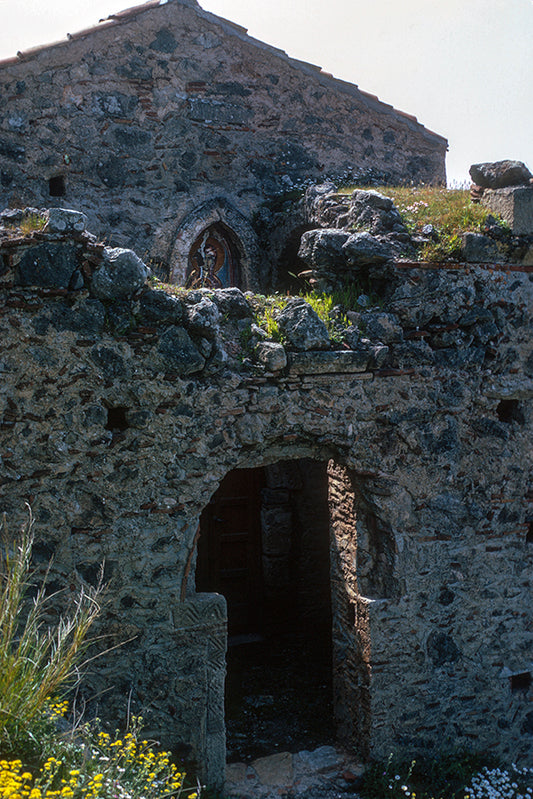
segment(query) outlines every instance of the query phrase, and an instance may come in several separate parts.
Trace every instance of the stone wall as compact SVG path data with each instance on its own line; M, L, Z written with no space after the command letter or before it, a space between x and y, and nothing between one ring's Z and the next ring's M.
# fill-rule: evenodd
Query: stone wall
M387 757L392 750L410 754L450 747L487 748L507 761L531 762L533 719L531 678L533 525L531 473L533 372L531 341L531 267L520 265L389 265L395 276L381 302L358 317L365 336L350 334L342 345L325 337L302 336L285 319L285 345L267 341L257 331L257 299L236 290L183 292L149 284L144 266L132 253L104 249L83 231L83 219L53 215L47 229L27 235L18 229L1 230L0 403L1 506L14 530L26 517L25 502L31 503L35 520L37 573L43 575L53 554L49 580L68 597L80 583L94 583L103 560L108 590L101 623L110 643L123 644L92 664L82 689L88 701L97 694L99 713L121 723L128 707L144 716L150 734L199 760L210 783L221 783L224 770L225 599L195 592L195 537L201 512L227 472L305 458L330 464L330 549L336 694L341 739L366 755ZM300 300L289 302L289 315L319 326L309 307Z
M207 226L217 221L234 234L243 266L241 288L265 287L271 279L268 253L258 251L252 218L261 208L305 182L329 177L381 175L391 181L444 182L445 139L427 130L412 117L401 113L352 85L336 80L316 67L289 58L285 53L247 36L244 29L202 10L194 0L171 0L163 5L152 0L54 45L31 50L0 63L0 90L5 101L0 112L0 207L65 205L85 211L92 231L111 245L132 247L179 282L184 282L190 246Z

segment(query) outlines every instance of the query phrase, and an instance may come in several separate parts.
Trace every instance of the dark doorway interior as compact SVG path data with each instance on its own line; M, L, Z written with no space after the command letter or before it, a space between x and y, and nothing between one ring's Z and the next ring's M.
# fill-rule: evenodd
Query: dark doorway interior
M197 590L221 592L227 599L229 644L227 657L226 716L228 760L246 760L280 751L298 751L334 741L332 700L331 595L329 572L329 529L327 464L303 459L278 463L261 469L236 470L227 475L202 515L196 579Z

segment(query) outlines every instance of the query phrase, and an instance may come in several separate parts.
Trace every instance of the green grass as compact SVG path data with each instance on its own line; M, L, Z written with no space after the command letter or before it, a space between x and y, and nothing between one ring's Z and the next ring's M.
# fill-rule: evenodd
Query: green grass
M21 223L20 226L21 231L25 234L28 234L34 231L40 231L45 227L47 223L47 219L43 217L38 214L32 214L25 217Z
M368 297L368 307L382 307L382 301L377 299L363 283L349 283L329 293L324 292L304 290L298 295L308 303L325 324L331 340L337 343L342 342L342 331L351 324L346 317L347 310L362 310L358 303L358 299L362 294ZM278 318L281 311L285 306L290 297L278 294L272 295L254 295L251 299L251 304L254 311L255 323L266 332L269 339L284 344L286 339L279 326ZM240 341L244 347L248 344L249 334L241 335Z
M438 234L438 241L426 243L420 251L420 259L429 261L446 260L459 257L461 242L461 234L465 232L478 232L483 230L490 212L480 204L471 202L469 192L464 190L450 190L442 188L422 187L397 187L399 188L382 191L392 198L412 236L421 234L424 225L432 224Z

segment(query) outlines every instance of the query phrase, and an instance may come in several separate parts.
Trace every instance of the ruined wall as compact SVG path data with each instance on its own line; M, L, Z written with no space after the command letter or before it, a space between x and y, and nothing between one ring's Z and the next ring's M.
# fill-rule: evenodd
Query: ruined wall
M197 235L212 221L221 221L234 231L265 282L265 252L259 259L249 221L262 203L308 180L375 171L394 181L443 182L446 141L410 118L365 93L246 35L242 28L204 11L192 0L172 0L163 5L151 2L126 12L54 46L39 48L0 63L0 208L60 205L81 209L88 215L90 230L113 245L128 246L174 270L176 282L183 281L188 251ZM253 288L250 275L246 272L240 287Z
M351 344L300 338L288 326L285 346L262 341L255 356L249 349L254 299L236 290L168 294L147 284L143 264L99 247L82 231L59 234L57 221L42 233L2 233L0 400L1 507L14 528L26 517L24 502L32 504L37 538L36 565L42 574L52 554L51 581L69 593L81 582L93 583L104 558L109 586L101 623L113 642L129 642L93 663L83 685L87 698L100 691L99 712L123 721L130 696L132 712L143 714L151 734L198 757L210 782L221 782L224 766L225 602L219 597L194 591L194 542L200 514L222 479L231 469L266 465L303 457L337 464L331 467L333 629L355 669L336 664L340 696L363 696L364 715L342 720L342 737L372 755L410 754L442 747L489 748L504 759L531 763L533 717L531 680L533 527L531 481L533 369L531 343L531 267L466 265L435 268L393 266L397 280L383 306L365 311L365 338ZM305 302L288 303L292 311L311 319Z

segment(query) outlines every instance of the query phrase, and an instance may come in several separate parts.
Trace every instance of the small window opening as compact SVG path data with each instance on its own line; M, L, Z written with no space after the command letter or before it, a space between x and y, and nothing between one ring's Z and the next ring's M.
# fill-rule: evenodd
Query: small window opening
M501 422L508 423L516 422L520 424L524 424L524 414L517 399L509 399L507 400L501 400L497 406L496 411L498 418Z
M511 691L528 690L532 682L532 676L530 672L524 672L520 673L511 675L510 679Z
M122 406L107 409L107 422L105 428L114 432L126 430L129 426L126 416L128 409L129 408Z
M66 195L66 181L64 175L57 175L59 176L54 176L49 179L49 195L53 197L58 197Z
M528 522L528 529L526 535L526 543L533 544L533 521Z

